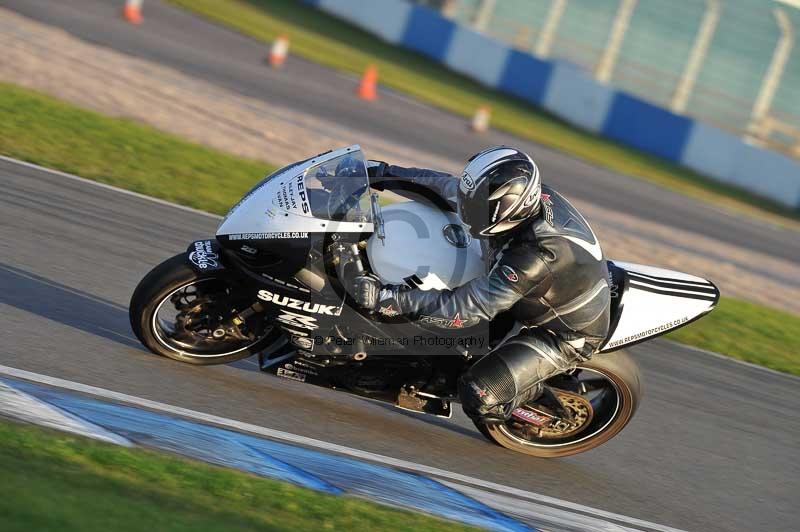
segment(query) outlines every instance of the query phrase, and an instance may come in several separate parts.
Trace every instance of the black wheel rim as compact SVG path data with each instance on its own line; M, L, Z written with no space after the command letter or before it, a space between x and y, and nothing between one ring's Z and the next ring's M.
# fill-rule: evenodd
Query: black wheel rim
M211 277L192 281L180 286L163 297L154 311L151 324L154 335L159 342L170 350L192 357L209 358L233 355L248 349L267 336L271 330L257 314L247 319L243 327L246 338L237 337L226 329L233 312L246 308L253 302L238 294L247 292L237 290L222 278Z
M546 448L554 448L573 445L591 438L601 433L619 417L623 404L623 397L619 385L608 376L596 370L588 368L580 368L571 376L578 380L567 391L581 395L591 404L593 411L592 419L587 425L576 432L561 438L548 437L544 438L537 437L535 427L523 421L512 418L497 427L499 431L519 444L527 446Z

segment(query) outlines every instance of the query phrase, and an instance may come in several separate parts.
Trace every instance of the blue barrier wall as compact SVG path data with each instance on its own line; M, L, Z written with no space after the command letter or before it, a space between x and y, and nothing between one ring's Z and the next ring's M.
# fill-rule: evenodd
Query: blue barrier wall
M406 25L401 44L406 47L443 63L444 61L453 35L456 29L456 25L441 16L435 11L423 6L414 5ZM393 22L385 21L390 24Z
M516 50L512 50L508 56L500 83L495 87L532 103L539 105L543 102L549 83L552 72L552 64Z
M734 185L791 207L800 208L800 163L786 156L748 144L741 139L719 129L673 113L628 94L597 82L586 73L573 65L540 59L530 54L514 49L444 18L437 11L402 0L306 0L306 2L378 36L384 40L421 53L470 78L544 108L570 123L619 142L684 166L722 182Z
M692 123L690 119L677 115L625 93L616 91L602 130L604 136L644 151L672 161L680 161Z
M800 206L800 176L797 161L778 153L751 146L732 134L695 121L681 159L683 164L699 173L710 176L753 192L761 196L771 198L784 198L780 202L790 205Z

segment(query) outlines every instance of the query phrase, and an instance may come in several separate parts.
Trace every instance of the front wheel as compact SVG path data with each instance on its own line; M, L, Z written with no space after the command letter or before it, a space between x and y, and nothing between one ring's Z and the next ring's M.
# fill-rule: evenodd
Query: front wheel
M623 351L601 354L582 364L571 375L554 377L545 383L571 415L569 419L553 419L543 415L546 411L534 402L521 405L510 419L502 423L487 423L476 421L476 426L487 438L501 446L519 452L543 458L563 457L584 452L597 447L606 442L623 430L635 413L642 395L642 389L638 367L633 359Z
M243 310L253 304L252 292L244 288L240 282L223 272L197 274L186 262L184 254L171 258L157 266L142 279L132 295L129 310L131 326L138 339L152 352L179 361L199 365L221 364L240 360L265 349L282 340L282 332L268 324L260 314L251 315L242 326L234 326L229 322L234 312Z

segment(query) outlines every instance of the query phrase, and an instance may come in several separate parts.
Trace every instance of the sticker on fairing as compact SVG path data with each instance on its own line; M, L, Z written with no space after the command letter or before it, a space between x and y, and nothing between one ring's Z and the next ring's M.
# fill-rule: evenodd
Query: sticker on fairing
M305 382L307 376L304 374L289 370L281 367L277 371L277 376L301 382Z
M251 233L238 233L227 235L230 241L253 240L265 240L288 239L304 239L308 238L308 232L255 232Z
M285 211L303 215L309 215L311 211L305 186L305 182L304 173L279 184L273 199L273 204L279 208Z
M298 347L302 349L313 349L314 345L314 340L308 337L304 336L296 335L291 335L291 343Z
M202 240L194 242L190 249L188 256L188 260L199 270L212 270L220 268L219 256L213 248L213 243L209 240Z

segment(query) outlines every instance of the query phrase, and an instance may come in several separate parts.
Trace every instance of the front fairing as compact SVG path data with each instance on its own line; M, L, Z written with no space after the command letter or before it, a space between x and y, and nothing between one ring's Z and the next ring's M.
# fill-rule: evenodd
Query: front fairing
M217 230L217 239L222 246L244 262L252 270L286 279L292 276L314 257L321 255L325 239L336 233L346 238L365 238L374 231L368 197L368 180L365 161L359 146L354 145L284 167L261 181L231 209Z

